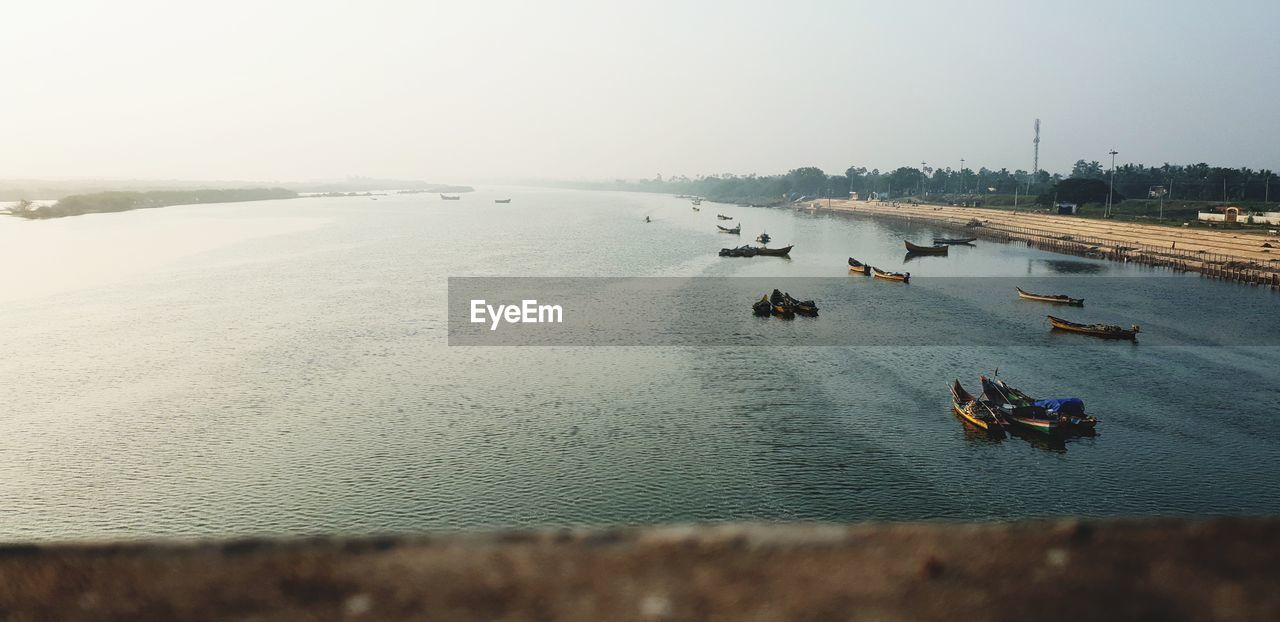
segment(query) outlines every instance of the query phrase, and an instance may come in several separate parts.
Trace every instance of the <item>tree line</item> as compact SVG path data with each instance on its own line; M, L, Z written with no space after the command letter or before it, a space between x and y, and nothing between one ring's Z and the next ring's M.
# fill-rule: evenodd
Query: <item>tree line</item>
M960 200L978 200L985 195L1021 195L1052 196L1060 183L1068 179L1111 182L1111 171L1098 162L1078 160L1068 176L1041 170L1033 174L1024 170L936 167L901 167L888 171L852 165L841 174L830 174L817 167L800 167L778 175L742 175L728 174L688 177L655 178L595 185L622 189L690 194L728 202L782 202L800 197L825 198L844 198L855 192L861 197L918 198L929 197ZM1280 182L1270 170L1211 166L1205 163L1181 165L1165 164L1158 167L1132 164L1117 165L1114 180L1116 194L1124 197L1192 201L1262 201L1280 197Z

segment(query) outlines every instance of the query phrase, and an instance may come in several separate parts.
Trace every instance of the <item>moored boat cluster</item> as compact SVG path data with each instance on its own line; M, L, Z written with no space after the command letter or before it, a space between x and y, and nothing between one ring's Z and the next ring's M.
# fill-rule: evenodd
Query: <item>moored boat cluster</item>
M952 410L967 424L994 434L1001 434L1008 429L1020 429L1050 436L1092 433L1098 424L1097 418L1085 414L1083 401L1076 397L1041 399L1036 399L998 379L993 379L983 375L979 377L983 392L976 397L965 390L957 379L951 384Z
M752 306L754 314L761 317L772 315L787 319L793 318L796 314L815 318L818 314L818 308L813 300L799 301L790 295L775 288L772 293L764 296Z

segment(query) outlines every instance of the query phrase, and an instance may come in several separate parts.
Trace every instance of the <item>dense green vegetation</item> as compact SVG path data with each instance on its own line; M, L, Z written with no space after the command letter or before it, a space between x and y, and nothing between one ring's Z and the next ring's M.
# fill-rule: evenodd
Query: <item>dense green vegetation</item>
M779 175L720 175L647 179L590 184L586 187L698 195L716 201L759 204L778 204L802 198L843 198L855 191L861 198L877 197L945 204L974 204L993 207L1047 205L1055 199L1082 204L1084 214L1092 215L1092 206L1105 203L1111 180L1110 172L1098 162L1079 160L1067 176L1042 170L1033 175L1024 170L914 167L902 167L889 171L853 166L834 176L816 167L801 167ZM1228 201L1245 209L1275 209L1271 200L1280 201L1280 182L1270 170L1215 167L1203 163L1188 165L1117 165L1115 172L1114 201L1115 213L1156 217L1162 210L1165 218L1195 219L1195 211Z
M1044 192L1039 195L1036 202L1040 205L1045 206L1052 205L1055 201L1073 203L1080 205L1091 203L1104 203L1108 198L1111 188L1107 182L1097 179L1072 177L1058 182ZM1124 200L1124 196L1118 192L1110 194L1113 204Z
M93 213L118 212L139 209L189 204L236 202L275 199L294 198L298 196L294 191L278 188L247 188L243 189L214 189L171 191L133 192L113 191L67 196L52 205L34 207L29 203L21 203L11 211L12 215L34 219L53 218Z

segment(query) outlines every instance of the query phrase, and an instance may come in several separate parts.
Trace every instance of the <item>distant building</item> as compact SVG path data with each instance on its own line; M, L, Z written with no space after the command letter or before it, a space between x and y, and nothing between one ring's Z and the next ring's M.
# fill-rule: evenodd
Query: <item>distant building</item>
M1237 222L1259 224L1280 225L1280 212L1260 212L1241 214L1240 208L1233 206L1219 206L1208 212L1199 212L1197 216L1198 220L1208 222Z

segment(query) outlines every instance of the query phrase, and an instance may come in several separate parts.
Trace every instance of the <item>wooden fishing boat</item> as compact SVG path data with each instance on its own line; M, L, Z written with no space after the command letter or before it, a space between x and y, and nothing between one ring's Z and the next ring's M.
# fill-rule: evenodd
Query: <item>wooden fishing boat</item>
M756 253L759 255L772 256L788 256L793 246L794 245L775 249L770 249L762 247L756 249Z
M769 297L767 294L762 296L762 299L753 304L752 307L754 315L763 317L771 314L773 306L769 301Z
M904 241L906 249L908 253L917 254L944 255L948 254L949 247L946 245L937 245L929 247L915 245L909 241Z
M863 274L864 275L871 275L870 266L862 263L851 257L848 260L849 268L850 272Z
M1045 409L1046 415L1051 418L1056 415L1059 420L1059 424L1077 430L1090 430L1095 429L1098 422L1096 418L1085 414L1083 401L1077 398L1055 399L1037 399L1009 385L997 377L991 381L1007 395L1016 398L1022 403Z
M696 206L701 204L701 199L692 199L692 202L691 200L692 205Z
M1039 294L1028 292L1017 287L1015 287L1018 293L1019 298L1023 299L1060 304L1064 304L1072 306L1083 306L1085 299L1075 299L1065 295L1051 295Z
M511 203L512 199L510 198L506 198L508 199L496 199L493 201L497 204L507 204Z
M905 283L909 283L910 273L899 273L883 271L873 266L870 267L872 277L892 281L897 281Z
M719 256L726 257L753 257L759 254L759 249L748 245L735 248L722 248L719 252Z
M1130 329L1125 329L1119 326L1102 324L1080 324L1049 315L1048 317L1053 329L1079 333L1110 339L1120 339L1136 341L1137 332L1140 332L1140 326L1132 325Z
M439 194L440 198L443 200L460 200L460 195L452 195Z
M989 405L979 400L964 390L957 378L951 387L952 403L953 411L968 423L980 429L995 433L1002 432L1007 423L999 412Z
M932 242L936 245L962 245L969 244L977 240L977 237L963 238L943 238L935 237Z
M1046 435L1054 435L1065 429L1061 417L1048 415L1044 408L1035 406L1033 402L1022 395L1009 392L999 384L982 375L980 379L983 389L982 399L998 411L1004 419L1027 429Z
M721 214L717 214L717 218L720 220L733 220L733 217L727 216Z
M740 234L741 225L731 229L718 225L717 226L720 232L732 234Z
M1002 415L1009 421L1015 424L1039 433L1052 436L1058 434L1062 428L1058 420L1032 416L1010 412L1003 412Z
M769 297L769 301L774 307L774 312L784 316L798 314L809 316L817 316L819 310L813 300L800 301L795 299L788 294L775 289Z

